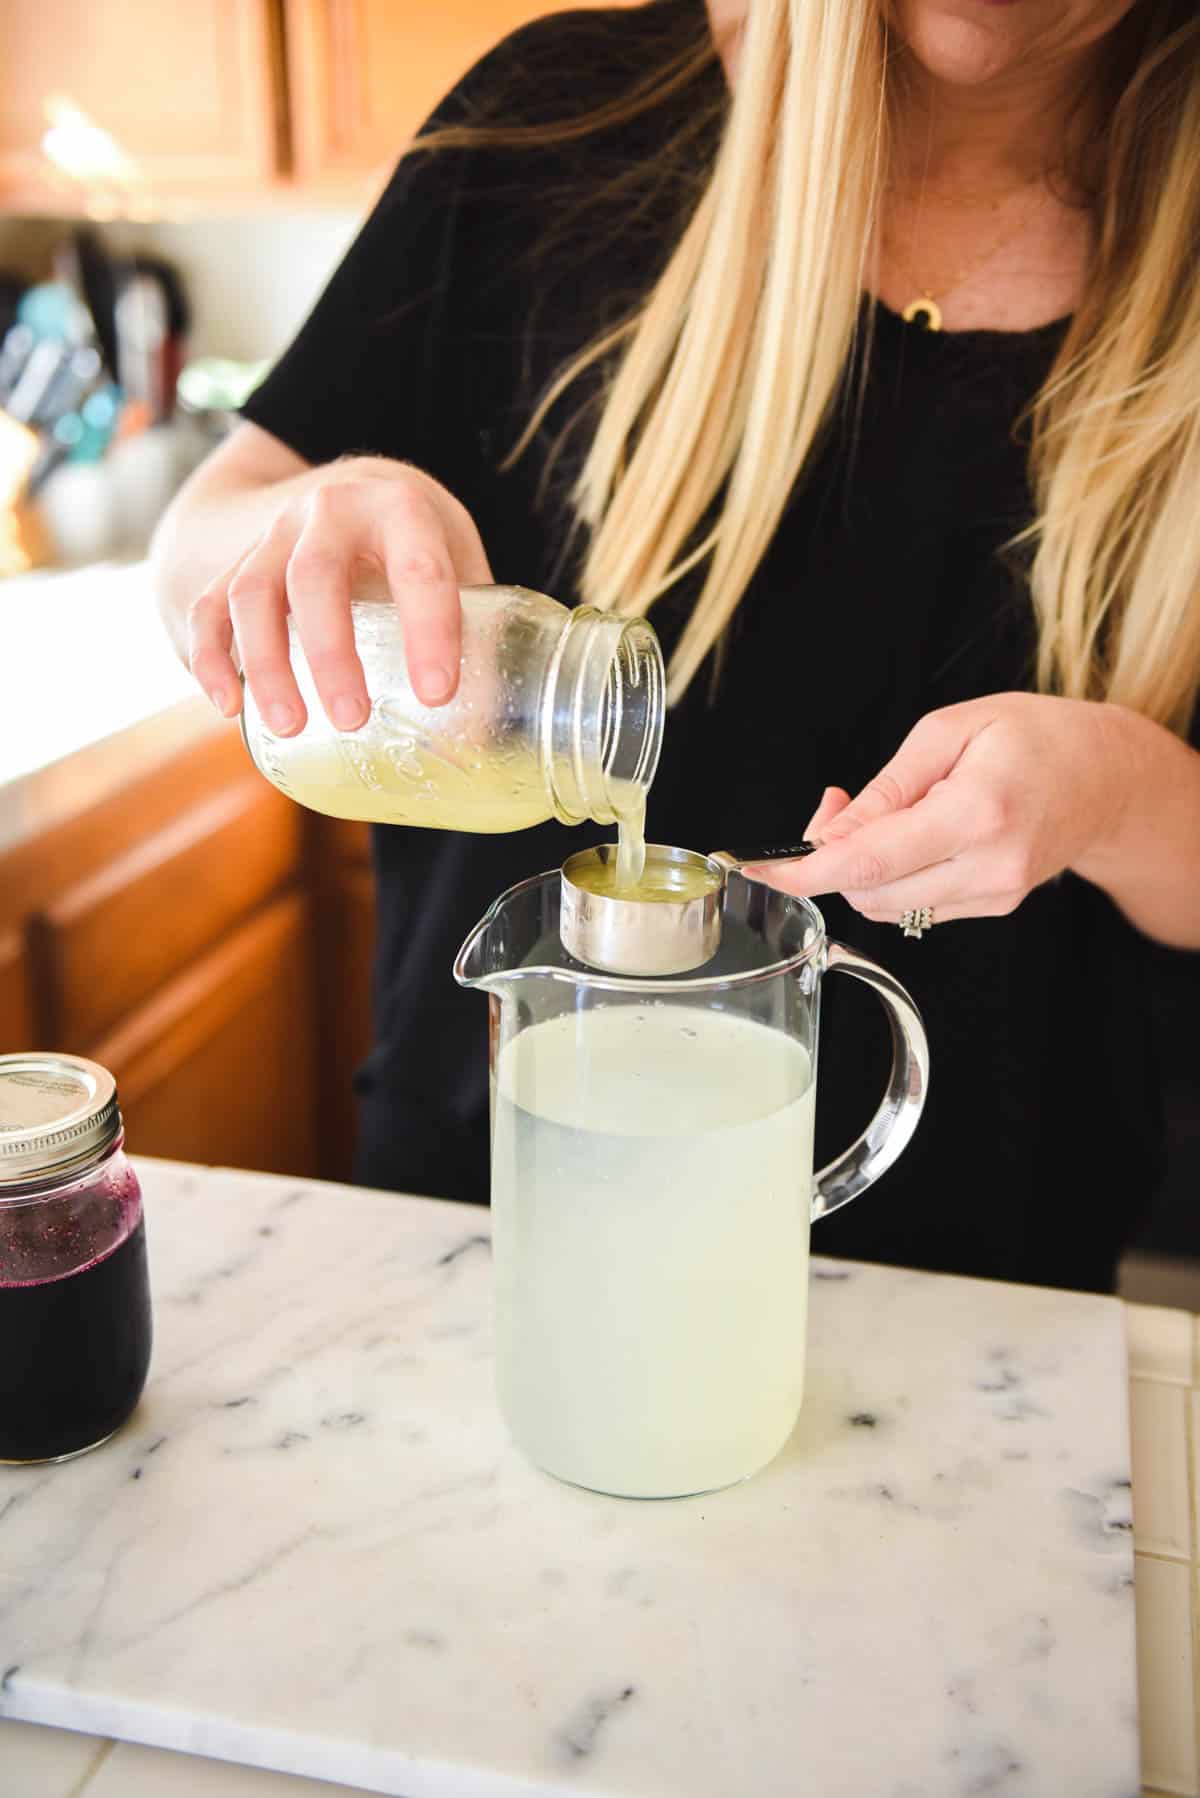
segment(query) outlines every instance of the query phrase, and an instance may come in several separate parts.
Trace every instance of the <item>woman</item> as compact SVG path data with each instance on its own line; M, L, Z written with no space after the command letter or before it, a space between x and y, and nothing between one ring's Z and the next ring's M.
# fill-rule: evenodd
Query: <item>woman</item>
M290 607L331 718L352 729L367 711L346 608L355 563L382 567L403 616L415 685L428 704L446 700L457 679L458 583L502 579L653 616L670 657L672 710L649 816L654 838L696 846L793 840L807 819L819 852L764 878L822 900L832 930L885 961L914 989L932 1035L933 1095L914 1144L877 1192L821 1227L820 1249L941 1269L1105 1289L1155 1171L1156 1118L1144 996L1151 945L1200 948L1200 756L1187 744L1200 674L1200 33L1191 0L750 0L744 26L704 14L699 0L658 0L643 8L551 16L503 43L444 102L290 350L246 407L246 423L191 481L163 524L156 550L164 614L197 679L226 716L240 704L232 646L273 729L293 732L304 716L284 653ZM447 973L460 937L500 888L560 860L581 839L554 826L504 839L379 829L376 1045L361 1076L360 1179L438 1195L485 1197L487 1099L482 1016ZM869 1000L835 999L824 1038L819 1150L840 1150L861 1126L882 1083L887 1048Z

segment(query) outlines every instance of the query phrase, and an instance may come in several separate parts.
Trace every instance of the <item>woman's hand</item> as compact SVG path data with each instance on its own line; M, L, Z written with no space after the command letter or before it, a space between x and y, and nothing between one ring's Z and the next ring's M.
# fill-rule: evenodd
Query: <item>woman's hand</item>
M232 651L235 642L247 683L271 730L289 736L303 727L307 713L289 663L287 617L291 612L325 712L339 729L352 730L364 723L370 710L365 681L353 640L350 599L355 574L367 567L384 577L402 617L410 677L418 698L431 707L447 702L457 689L460 654L460 584L486 583L492 579L479 534L464 507L431 477L397 461L364 457L345 460L311 474L281 503L271 523L233 566L207 585L188 610L187 657L190 670L222 714L233 717L240 709L241 693Z
M897 923L906 911L930 907L935 922L1009 914L1037 886L1070 868L1089 879L1119 838L1139 792L1152 733L1185 755L1190 753L1158 727L1118 706L1007 692L949 707L922 717L891 760L856 797L831 787L806 832L820 847L803 861L747 868L754 877L801 897L837 891L870 920Z

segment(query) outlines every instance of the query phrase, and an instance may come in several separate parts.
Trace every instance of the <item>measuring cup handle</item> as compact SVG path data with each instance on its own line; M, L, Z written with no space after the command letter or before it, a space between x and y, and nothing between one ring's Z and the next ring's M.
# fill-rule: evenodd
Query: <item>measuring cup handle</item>
M830 1213L859 1195L894 1163L908 1143L918 1123L927 1095L929 1071L928 1045L920 1015L910 994L892 975L872 961L832 940L827 947L826 972L843 972L875 989L888 1015L893 1044L893 1058L888 1085L883 1100L864 1132L846 1152L815 1174L812 1205L813 1221Z
M816 845L805 838L798 843L765 847L744 847L715 851L710 854L709 859L718 863L729 872L739 872L745 865L770 861L799 859L815 852Z

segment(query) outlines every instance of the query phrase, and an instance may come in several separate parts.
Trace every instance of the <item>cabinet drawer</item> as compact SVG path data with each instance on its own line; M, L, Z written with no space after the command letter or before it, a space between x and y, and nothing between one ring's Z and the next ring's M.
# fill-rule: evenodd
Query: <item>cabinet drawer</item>
M301 856L301 813L258 776L250 774L190 808L182 816L63 891L31 919L31 936L47 1010L58 1046L85 1053L90 1044L297 874Z
M134 1153L310 1176L318 1171L314 999L309 946L310 904L300 895L288 895L270 904L95 1046L95 1055L117 1077L129 1146Z

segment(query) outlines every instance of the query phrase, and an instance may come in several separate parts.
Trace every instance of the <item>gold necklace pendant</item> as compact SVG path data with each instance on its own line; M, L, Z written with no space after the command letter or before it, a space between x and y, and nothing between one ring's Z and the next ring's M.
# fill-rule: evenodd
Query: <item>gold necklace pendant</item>
M905 322L918 325L922 329L931 332L941 332L943 328L943 321L941 309L932 295L926 294L913 300L903 309L902 316Z

